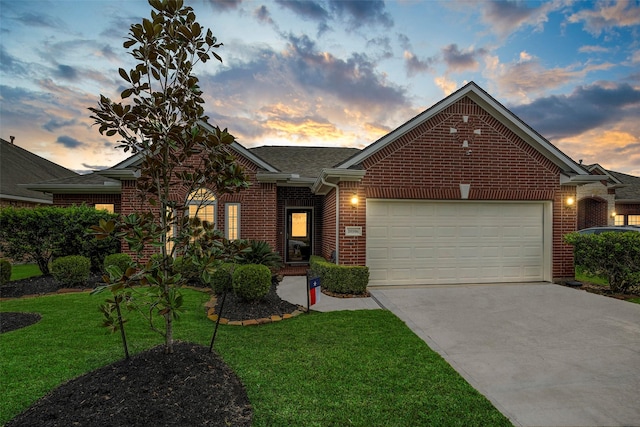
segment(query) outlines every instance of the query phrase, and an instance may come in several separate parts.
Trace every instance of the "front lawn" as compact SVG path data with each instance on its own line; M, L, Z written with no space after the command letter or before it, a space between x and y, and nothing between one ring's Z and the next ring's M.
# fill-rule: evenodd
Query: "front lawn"
M11 277L10 279L11 281L23 279L43 275L36 264L13 264L12 267Z
M253 406L255 426L293 425L306 426L351 425L510 425L509 421L396 317L388 311L376 310L306 314L280 322L254 327L221 326L215 348L237 373L245 385ZM4 424L58 384L123 357L119 334L107 335L99 326L100 318L97 307L104 297L81 293L2 301L0 311L40 312L42 320L35 325L0 335L0 389L4 390L0 404L0 424ZM176 338L208 345L214 324L205 318L203 306L209 295L185 289L186 312L176 324ZM149 331L138 317L132 317L127 329L132 353L139 352L161 343L160 337Z

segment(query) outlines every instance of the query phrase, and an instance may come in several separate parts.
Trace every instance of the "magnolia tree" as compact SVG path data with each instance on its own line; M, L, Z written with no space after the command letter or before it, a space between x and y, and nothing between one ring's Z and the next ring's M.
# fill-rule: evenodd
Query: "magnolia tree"
M113 295L102 308L106 316L105 325L115 330L122 327L120 304L133 301L144 301L144 312L152 328L164 336L166 353L173 352L173 321L180 314L182 299L179 288L187 280L172 269L174 257L185 253L192 241L195 228L202 229L202 225L185 215L190 203L189 196L196 193L199 188L213 189L217 195L238 191L248 186L243 172L227 148L235 139L226 129L203 127L207 119L204 113L202 93L198 85L198 78L192 74L194 67L211 59L222 60L214 51L221 46L209 30L204 30L197 21L192 8L184 6L182 0L148 0L152 8L151 19L143 19L142 23L132 25L123 45L138 63L132 70L118 69L125 86L119 103L101 95L97 108L89 108L101 134L119 137L118 148L140 157L140 176L136 181L141 210L113 221L103 221L93 228L96 237L101 238L114 233L126 241L130 249L138 253L141 260L152 250L158 253L145 262L134 262L125 272L113 266L105 280ZM157 318L163 319L158 327Z

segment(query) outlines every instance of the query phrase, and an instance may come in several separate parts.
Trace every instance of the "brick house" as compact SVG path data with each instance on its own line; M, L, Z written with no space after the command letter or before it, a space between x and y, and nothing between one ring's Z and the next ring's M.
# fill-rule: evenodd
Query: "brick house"
M600 226L623 225L621 226L631 225L640 226L640 177L630 175L605 169L598 164L584 166L593 175L600 176L602 180L579 187L577 191L578 209L578 229Z
M14 143L15 138L10 136L10 142L0 138L0 207L11 206L21 208L31 208L43 205L51 205L54 197L50 194L28 189L24 184L33 183L56 179L79 176L76 172L72 171L21 148Z
M212 195L209 214L226 236L265 240L282 255L289 272L304 272L310 255L316 254L344 265L367 265L370 270L370 286L429 284L550 281L574 277L572 248L563 242L563 235L577 228L576 187L598 180L512 113L477 85L472 82L365 148L260 147L248 149L236 143L231 147L238 161L244 167L251 186L237 195ZM33 185L32 189L53 192L54 204L64 206L76 203L111 204L114 211L125 213L135 210L134 193L137 160L135 156L109 169L83 177Z

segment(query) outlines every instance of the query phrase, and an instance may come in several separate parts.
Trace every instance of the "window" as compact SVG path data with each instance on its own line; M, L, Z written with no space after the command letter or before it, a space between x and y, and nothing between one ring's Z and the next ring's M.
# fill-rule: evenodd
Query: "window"
M110 213L114 213L114 204L95 204L94 207L97 210L104 210Z
M225 207L226 207L225 218L225 237L229 240L234 240L239 239L240 235L240 203L227 203Z
M618 226L620 225L624 225L625 223L625 217L624 215L616 214L614 218L614 225Z
M640 215L628 215L627 220L628 220L627 224L630 225L640 225Z
M307 212L297 212L291 214L292 223L291 226L291 236L295 238L306 238L308 233L307 220Z
M212 192L206 189L198 189L189 195L187 200L188 210L188 216L200 218L200 220L209 222L215 226L216 222L216 199Z

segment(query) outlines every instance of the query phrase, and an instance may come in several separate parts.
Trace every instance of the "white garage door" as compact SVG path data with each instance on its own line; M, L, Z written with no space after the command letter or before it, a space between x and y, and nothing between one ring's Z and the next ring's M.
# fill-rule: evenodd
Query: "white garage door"
M524 282L545 280L545 254L544 233L545 203L538 203L434 202L421 201L369 200L367 202L367 265L370 270L370 286L510 282Z

